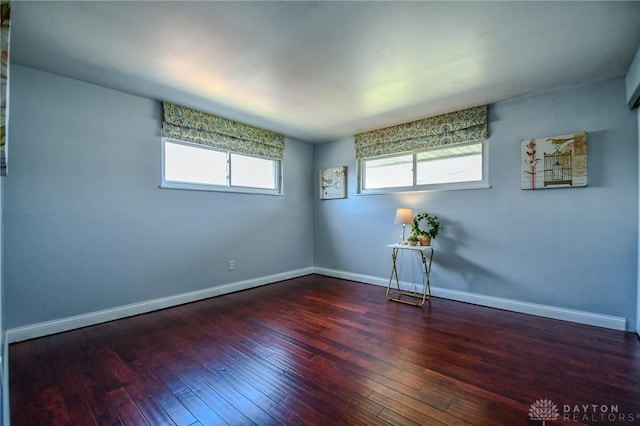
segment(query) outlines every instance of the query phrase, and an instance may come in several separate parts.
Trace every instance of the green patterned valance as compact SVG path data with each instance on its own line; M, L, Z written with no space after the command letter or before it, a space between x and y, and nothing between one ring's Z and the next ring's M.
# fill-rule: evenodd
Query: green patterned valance
M415 151L443 146L483 140L488 138L487 121L487 106L480 106L407 123L355 135L356 158L360 159Z
M250 155L279 160L283 158L284 144L284 136L279 134L181 106L163 101L164 118L162 129L162 136L192 143L214 147Z

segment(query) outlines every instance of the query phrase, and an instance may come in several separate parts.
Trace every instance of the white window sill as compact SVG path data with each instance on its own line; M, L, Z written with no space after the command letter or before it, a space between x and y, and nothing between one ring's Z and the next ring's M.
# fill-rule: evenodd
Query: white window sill
M235 193L282 196L284 194L274 189L251 188L247 187L232 187L198 184L174 182L164 182L158 187L162 189L185 190L197 191L220 192Z
M385 188L369 189L359 190L355 195L377 195L404 192L419 192L440 191L463 190L488 189L492 187L488 182L482 181L478 182L465 182L455 183L439 184L419 186Z

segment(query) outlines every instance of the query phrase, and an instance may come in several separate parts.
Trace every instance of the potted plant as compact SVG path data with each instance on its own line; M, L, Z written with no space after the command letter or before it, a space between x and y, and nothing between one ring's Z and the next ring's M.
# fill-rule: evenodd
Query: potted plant
M440 223L437 217L425 212L415 216L412 226L412 234L419 238L421 246L429 246L431 243L431 239L435 239L440 231Z
M416 246L419 241L419 237L416 235L415 234L411 234L407 239L408 243L412 246Z

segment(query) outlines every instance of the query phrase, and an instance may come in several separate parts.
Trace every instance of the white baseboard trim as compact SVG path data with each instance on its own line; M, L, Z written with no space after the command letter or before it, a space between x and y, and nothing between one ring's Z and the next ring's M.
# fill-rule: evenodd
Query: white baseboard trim
M373 276L317 267L311 267L209 288L98 311L5 330L5 355L3 365L6 375L8 360L6 350L8 344L106 322L217 296L311 274L316 274L360 282L382 286L388 286L388 279ZM432 287L432 294L438 297L506 310L624 331L627 327L625 318L568 309L476 294L468 292ZM640 320L635 328L640 333ZM2 380L7 381L5 375Z
M626 331L626 318L569 309L520 301L477 294L461 291L435 287L431 286L432 295L438 297L516 312L596 326L622 331ZM314 273L327 276L382 286L388 286L389 279L323 268L313 267ZM422 290L422 284L405 283L409 285L415 285Z
M196 301L251 288L312 274L313 268L310 267L286 272L263 277L236 282L204 289L127 305L35 324L13 328L6 331L6 340L7 344L26 340L75 329L123 318Z

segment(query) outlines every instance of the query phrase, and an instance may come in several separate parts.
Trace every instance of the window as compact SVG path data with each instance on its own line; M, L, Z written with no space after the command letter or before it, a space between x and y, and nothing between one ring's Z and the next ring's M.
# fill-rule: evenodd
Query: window
M189 183L207 185L226 185L227 179L227 156L225 152L219 151L212 149L204 149L204 147L164 141L164 180L167 182L174 182Z
M365 183L362 189L374 189L396 187L407 187L413 185L413 155L404 155L400 156L395 156L378 159L363 160L364 168Z
M230 153L230 185L235 186L268 189L277 189L277 161L233 153Z
M393 155L360 160L359 171L359 193L363 194L402 191L439 189L466 189L488 187L487 176L487 148L484 142L476 142L413 152L408 154Z
M240 154L231 151L169 139L163 137L163 174L161 187L166 188L205 190L270 194L281 194L281 181L280 177L281 161Z
M354 144L358 168L358 194L380 193L423 190L488 188L488 141L489 135L487 123L488 107L483 105L384 128L356 134L354 138Z

